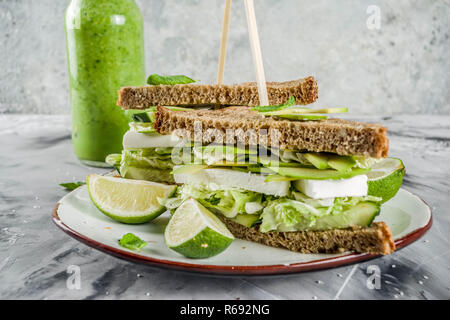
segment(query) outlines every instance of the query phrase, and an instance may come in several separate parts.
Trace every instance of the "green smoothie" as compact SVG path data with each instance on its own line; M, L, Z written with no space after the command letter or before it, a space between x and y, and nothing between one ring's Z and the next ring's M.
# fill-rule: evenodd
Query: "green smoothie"
M145 84L145 70L143 28L143 21L141 13L134 0L72 0L67 10L65 18L66 41L68 56L69 79L72 120L72 138L75 154L83 163L98 166L105 166L105 158L108 154L119 153L122 149L122 138L128 127L129 117L116 103L118 96L118 90L123 86L139 86Z

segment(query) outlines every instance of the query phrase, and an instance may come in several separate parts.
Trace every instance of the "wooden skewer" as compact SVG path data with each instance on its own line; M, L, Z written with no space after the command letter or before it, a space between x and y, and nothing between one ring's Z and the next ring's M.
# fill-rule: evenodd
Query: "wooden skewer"
M220 49L218 69L217 80L217 84L220 85L223 83L224 74L224 70L226 57L227 44L228 40L228 35L230 16L231 4L232 0L226 0L225 7L223 22L222 27L222 32L220 45Z
M264 70L263 62L258 33L254 8L254 0L245 0L245 5L246 9L248 26L249 32L250 43L252 51L253 58L257 81L260 105L264 106L269 104L266 84Z

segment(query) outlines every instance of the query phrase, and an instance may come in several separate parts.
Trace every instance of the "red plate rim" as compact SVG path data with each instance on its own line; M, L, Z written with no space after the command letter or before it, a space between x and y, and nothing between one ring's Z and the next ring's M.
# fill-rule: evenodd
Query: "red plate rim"
M359 254L357 253L350 253L342 256L327 258L306 262L295 263L287 265L283 264L274 265L252 266L232 266L195 264L154 258L140 255L113 247L109 246L85 236L72 229L62 222L57 212L60 203L57 203L52 212L52 219L55 224L67 234L76 239L93 248L122 259L161 268L218 275L238 275L242 276L263 275L274 275L296 273L333 268L359 262L370 260L382 256L368 253ZM430 213L430 219L426 225L395 241L396 251L412 243L420 238L431 228L433 219L431 209L427 203L419 197L416 197L425 204Z

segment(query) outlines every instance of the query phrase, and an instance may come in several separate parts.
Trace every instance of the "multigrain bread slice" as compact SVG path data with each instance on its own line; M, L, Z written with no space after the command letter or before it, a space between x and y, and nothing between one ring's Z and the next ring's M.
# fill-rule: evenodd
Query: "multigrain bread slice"
M317 121L294 121L263 116L245 106L237 106L214 110L175 111L162 107L157 107L155 129L161 134L175 134L191 140L201 141L206 144L214 142L219 143L269 146L273 148L277 147L281 149L315 152L329 152L341 155L362 155L377 158L388 157L389 142L386 135L387 129L379 124L370 124L338 119L329 119Z
M157 85L138 87L124 87L119 90L119 98L117 104L124 109L143 109L153 106L161 105L166 106L187 106L210 105L242 105L251 106L260 105L256 83L242 83L244 84L226 85L211 85L189 84L167 85ZM316 80L312 77L308 78L284 82L267 82L267 90L270 104L275 105L285 103L290 96L294 96L296 100L296 104L310 104L317 100L318 96L318 89Z
M366 253L386 255L392 253L395 249L395 244L389 228L384 222L375 222L369 227L352 227L344 229L337 229L322 231L271 232L267 232L263 233L259 231L257 226L249 228L233 221L219 214L218 216L225 224L230 231L236 238L263 244L269 246L288 249L292 251L304 253L341 253L347 251L352 251L360 253Z

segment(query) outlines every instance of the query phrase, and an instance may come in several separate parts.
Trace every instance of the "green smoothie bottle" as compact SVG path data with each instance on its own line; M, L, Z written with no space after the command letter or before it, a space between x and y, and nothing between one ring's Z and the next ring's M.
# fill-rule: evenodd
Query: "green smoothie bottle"
M94 166L107 166L104 159L108 154L121 152L123 134L127 131L130 118L116 103L118 96L118 90L123 86L139 86L145 84L145 65L142 15L134 0L71 0L65 16L65 25L69 75L70 98L72 117L72 138L75 154L82 163Z

